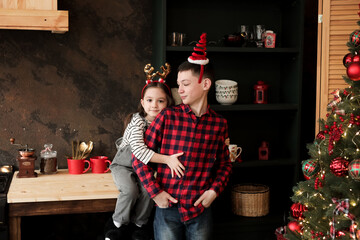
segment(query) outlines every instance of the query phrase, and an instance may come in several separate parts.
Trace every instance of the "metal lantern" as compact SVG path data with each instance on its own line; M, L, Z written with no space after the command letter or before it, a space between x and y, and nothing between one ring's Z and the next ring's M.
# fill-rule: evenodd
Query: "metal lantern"
M254 103L259 104L267 104L268 102L267 98L268 94L268 88L269 86L262 81L258 81L257 84L254 85L254 91L255 89L254 95L255 93L255 98Z

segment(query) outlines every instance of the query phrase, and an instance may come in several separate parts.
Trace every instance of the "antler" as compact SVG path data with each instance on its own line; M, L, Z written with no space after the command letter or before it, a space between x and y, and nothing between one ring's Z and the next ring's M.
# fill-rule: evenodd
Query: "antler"
M163 66L161 66L161 70L164 72L161 73L157 72L158 75L164 80L170 72L170 65L167 63L165 63L165 67Z
M157 72L155 73L153 73L154 69L155 68L150 65L152 64L148 64L144 67L144 71L146 74L147 81L150 81L156 76Z

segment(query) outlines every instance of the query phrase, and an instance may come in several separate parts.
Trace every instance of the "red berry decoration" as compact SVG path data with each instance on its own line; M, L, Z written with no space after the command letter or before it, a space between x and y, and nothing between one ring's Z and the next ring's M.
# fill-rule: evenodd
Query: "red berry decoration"
M293 205L292 203L291 209L291 213L293 218L298 219L302 219L303 217L303 212L307 210L307 207L304 205L300 203L294 203Z
M360 62L352 62L354 63L350 63L347 69L347 74L350 79L354 81L359 81L360 79Z
M350 53L349 53L345 55L343 59L343 64L346 68L350 65L349 64L353 62L353 55Z
M360 31L358 30L356 30L350 34L350 42L354 44L356 48L360 43Z
M341 177L346 176L348 172L348 168L349 162L345 159L341 157L336 157L338 158L333 159L330 164L330 169L332 173L336 176Z

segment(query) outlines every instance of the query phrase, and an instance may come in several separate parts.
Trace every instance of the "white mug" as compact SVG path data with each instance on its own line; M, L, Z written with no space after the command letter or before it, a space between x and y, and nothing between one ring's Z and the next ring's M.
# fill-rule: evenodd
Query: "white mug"
M242 148L237 146L236 144L230 144L229 147L230 158L231 162L235 162L236 160L240 155L242 151Z

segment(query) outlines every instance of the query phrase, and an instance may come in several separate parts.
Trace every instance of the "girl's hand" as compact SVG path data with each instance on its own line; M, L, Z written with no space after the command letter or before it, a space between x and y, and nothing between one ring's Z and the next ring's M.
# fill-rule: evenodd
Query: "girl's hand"
M184 174L185 167L183 165L179 160L178 157L184 154L183 153L182 151L181 153L177 153L169 156L168 155L167 164L169 167L170 168L172 177L174 177L174 171L178 177L181 178Z

